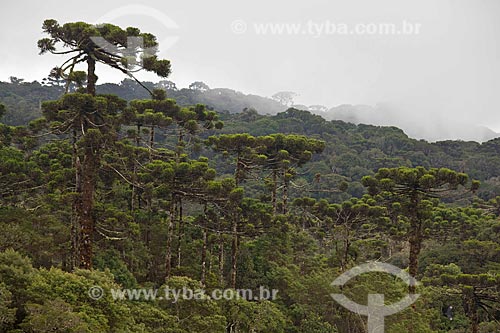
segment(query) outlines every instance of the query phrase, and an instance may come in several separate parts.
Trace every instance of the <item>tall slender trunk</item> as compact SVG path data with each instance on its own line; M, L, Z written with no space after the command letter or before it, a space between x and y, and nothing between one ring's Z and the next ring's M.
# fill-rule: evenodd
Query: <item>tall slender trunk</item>
M77 132L75 128L73 128L72 135L72 164L75 171L75 191L76 195L72 205L71 228L71 258L69 266L69 269L72 270L77 267L79 267L79 244L80 222L79 218L78 209L81 200L80 196L81 190L81 168L80 161L78 156L77 147Z
M202 221L202 239L201 264L201 277L200 279L201 283L201 287L204 288L206 284L206 272L207 252L207 248L208 236L206 219L207 217L206 213L207 211L207 207L205 203L204 209L204 213Z
M208 237L206 228L204 228L203 231L203 238L202 251L201 256L202 254L201 263L201 286L204 287L206 286L207 264L207 243Z
M98 161L97 152L90 142L84 149L84 155L81 169L81 191L76 193L80 200L76 206L77 219L79 220L78 259L80 268L87 269L92 269L93 241L93 237L95 226L93 216L94 195L96 183L96 176ZM95 67L96 63L90 54L87 60L88 70L87 77L87 91L90 95L95 96L95 86L97 79L95 72ZM83 125L82 127L87 127Z
M176 162L179 163L180 161L180 155L181 157L183 150L184 152L184 142L183 144L184 138L184 134L182 128L179 128L178 135L178 140L176 150Z
M272 185L271 198L273 210L273 214L276 214L277 210L277 170L273 170L272 173Z
M283 176L282 174L283 180L283 184L282 203L283 207L282 208L282 212L283 214L287 214L288 210L287 208L288 200L288 195L289 181L287 178L287 174L286 170L287 169L283 170Z
M98 157L92 146L85 148L83 164L82 165L82 179L81 200L78 207L78 214L80 218L80 227L79 254L80 260L79 267L85 269L91 269L92 265L93 249L92 249L95 224L93 216L93 211L94 197L96 182L96 174L98 162Z
M145 199L148 213L146 223L146 245L149 246L150 235L151 225L153 224L152 220L153 216L153 195L149 190L146 196L145 194ZM154 124L150 131L150 135L149 146L150 144L149 153L149 159L151 163L153 157L152 151L154 143ZM138 195L138 208L141 209L140 197ZM137 148L139 145L139 137L137 137L136 142ZM136 163L134 160L134 168L136 168ZM138 133L140 129L140 125L138 125ZM137 176L135 175L136 180L137 182Z
M219 247L218 250L219 251L218 258L218 267L219 283L221 287L224 286L224 262L225 258L224 257L224 239L220 223L220 218L219 220L218 245Z
M213 255L211 254L215 253L215 250L216 244L208 241L209 237L208 239L209 234L207 229L207 250L206 269L206 274L209 275L212 273L213 265Z
M472 333L479 333L479 317L476 304L474 299L470 301L474 304L471 304L472 308L472 313L470 317L471 323L471 329Z
M349 256L350 243L349 236L349 231L346 226L345 234L344 245L343 257L341 261L341 271L345 271L346 270Z
M171 198L170 215L168 226L166 248L166 261L165 265L166 269L165 278L167 279L171 276L172 266L172 261L173 241L175 224L176 220L178 199L176 194L172 194ZM176 166L180 163L180 158L182 150L183 135L182 128L179 128L178 136L178 140L176 150L176 154L175 158ZM174 179L172 188L176 188L177 185L175 179ZM180 258L178 257L178 265L180 265ZM179 257L179 252L176 253Z
M136 207L135 203L135 199L137 192L135 184L136 180L136 174L137 170L135 164L133 167L132 174L132 178L133 184L130 185L131 194L130 197L129 208L130 212L133 212L134 211Z
M464 311L470 322L470 329L471 333L479 333L479 321L478 308L477 301L474 288L467 287L462 289L462 298Z
M238 228L240 220L240 215L238 211L238 204L234 208L233 206L234 212L232 218L232 237L231 260L231 269L230 288L236 288L237 268L237 263L239 247L239 241ZM235 183L238 188L242 180L243 176L243 165L241 159L241 153L237 153L237 158L235 176Z
M165 280L171 277L172 259L172 247L173 229L175 221L176 209L176 199L174 195L172 195L172 200L170 208L170 215L168 223L167 234L166 250L165 269L166 269L165 274Z
M418 270L418 257L420 253L422 241L422 222L418 212L418 207L419 203L418 194L413 193L411 197L411 201L413 209L410 213L410 227L409 244L410 248L409 259L409 275L414 278L418 277L417 276ZM416 285L412 285L410 284L408 289L410 294L416 293ZM415 303L413 303L411 308L415 309Z
M237 262L239 247L239 237L238 232L239 214L236 212L232 222L232 238L231 261L231 265L232 263L231 272L230 287L232 288L236 288L237 268Z
M93 96L97 95L96 94L96 83L98 78L96 74L95 73L95 67L96 63L94 58L92 58L92 55L88 55L87 62L88 69L87 72L87 93Z
M177 232L178 230L177 239L177 268L181 268L182 251L182 247L181 247L184 234L183 212L182 198L179 198L178 203L178 225Z
M244 173L243 168L244 170L244 166L241 155L241 152L238 152L237 155L236 161L235 180L236 186L239 186L240 184L243 179Z
M151 238L151 227L153 224L153 195L149 190L147 194L145 197L147 213L147 218L145 221L145 244L148 248L149 247Z
M130 210L133 211L137 208L140 209L140 197L139 190L136 184L137 184L137 166L138 154L137 150L134 153L133 169L132 178L133 176L131 187ZM137 125L137 132L135 140L135 144L137 149L138 149L140 145L140 136L141 126L138 122Z
M155 126L153 125L151 125L149 143L149 158L151 162L153 158L153 152L155 140Z
M410 248L409 259L409 272L410 276L416 278L418 271L418 257L420 252L421 244L421 237L418 233L414 233L416 234L410 236L409 243ZM416 293L416 285L409 285L408 289L410 294Z

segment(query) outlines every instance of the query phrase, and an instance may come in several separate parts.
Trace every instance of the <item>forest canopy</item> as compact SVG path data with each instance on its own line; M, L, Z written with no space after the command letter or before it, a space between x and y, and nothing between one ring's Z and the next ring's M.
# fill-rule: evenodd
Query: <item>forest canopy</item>
M366 332L366 319L340 306L329 294L340 292L362 303L368 293L383 293L392 304L411 292L422 295L414 305L386 319L386 332L496 332L500 330L500 138L481 143L457 141L428 142L409 138L401 129L326 120L317 114L291 107L290 97L283 92L274 101L229 90L211 88L199 80L182 90L169 80L171 61L158 58L156 36L136 28L45 20L42 30L47 36L37 43L41 53L65 54L65 62L49 69L46 81L28 83L14 77L0 84L0 332L151 332L162 333L205 332L285 332L289 333ZM161 298L115 299L115 290L157 290L161 288L217 290L258 290L263 287L278 291L276 298L261 300L238 298L169 301ZM341 288L330 285L337 276L365 262L385 262L404 269L422 283L416 288L382 273L364 274ZM137 81L122 52L128 37L143 38L151 53L134 70L151 71L163 79L157 83ZM98 83L97 62L115 69L127 77L121 84ZM102 37L115 46L115 54L102 49L92 37ZM78 64L85 64L86 70L78 70Z

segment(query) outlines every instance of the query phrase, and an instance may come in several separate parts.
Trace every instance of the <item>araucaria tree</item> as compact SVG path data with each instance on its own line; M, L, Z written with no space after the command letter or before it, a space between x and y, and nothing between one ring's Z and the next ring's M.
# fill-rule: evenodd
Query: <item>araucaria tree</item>
M431 224L432 208L436 205L436 201L443 196L456 195L470 190L475 191L480 184L476 181L472 181L469 188L465 188L469 182L469 175L444 168L436 168L426 169L422 167L411 168L400 167L398 168L382 168L373 176L365 176L362 180L363 184L371 195L380 195L383 199L388 201L391 208L395 223L399 224L396 228L403 229L409 244L409 273L413 276L417 276L418 266L418 257L420 253L423 241L426 236L426 231ZM413 284L409 289L410 293L416 292Z
M116 69L133 78L142 85L133 75L133 72L141 70L151 71L162 77L166 78L170 73L170 62L166 60L161 60L157 58L158 44L155 36L149 33L145 33L134 27L121 28L111 24L104 24L94 25L83 22L74 22L61 25L55 20L49 19L44 21L42 28L45 33L49 34L51 38L43 38L38 41L38 46L41 54L49 52L53 54L72 56L55 69L62 77L69 76L74 70L76 65L80 63L87 63L87 92L94 96L96 92L95 87L98 77L95 72L97 63L101 63ZM61 43L64 48L63 50L56 49ZM139 56L141 61L136 61Z
M59 134L67 134L72 136L73 144L73 159L75 171L75 193L73 229L75 230L73 252L75 259L74 265L83 268L88 269L92 267L92 241L95 225L93 210L97 175L103 150L107 148L117 136L116 131L119 121L119 114L127 104L115 97L96 97L96 63L100 63L118 70L135 79L132 73L139 70L151 71L162 77L167 77L170 72L170 62L166 60L158 60L157 53L158 44L154 35L141 32L138 28L130 27L123 29L111 24L94 25L83 22L68 23L61 25L55 20L50 19L43 22L43 29L50 37L39 40L38 45L41 54L48 53L71 56L55 69L64 79L71 80L76 75L75 66L81 63L86 63L87 67L86 93L78 93L64 96L58 101L45 103L43 107L45 117ZM140 39L141 45L128 45L129 41ZM140 55L141 61L135 62ZM59 51L58 46L63 46Z

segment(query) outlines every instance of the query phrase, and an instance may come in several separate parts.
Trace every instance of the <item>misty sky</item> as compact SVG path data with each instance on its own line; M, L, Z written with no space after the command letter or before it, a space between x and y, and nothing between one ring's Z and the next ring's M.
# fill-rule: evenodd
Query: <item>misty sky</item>
M226 87L245 92L268 96L278 91L289 90L300 94L295 102L308 105L321 104L330 107L341 104L392 104L403 117L417 121L459 122L463 124L485 125L500 132L500 0L465 0L385 1L269 1L136 1L46 1L7 1L2 3L0 14L0 80L7 81L9 76L17 76L30 80L40 80L61 60L51 55L38 56L36 41L42 37L41 24L45 18L54 18L60 22L79 21L102 23L102 17L121 26L135 26L155 34L160 42L161 57L171 60L173 72L170 78L182 88L197 80L205 81L210 87ZM349 24L386 22L400 24L405 21L421 24L419 35L328 35L314 36L308 33L276 35L256 33L253 25L263 23L321 23L326 21ZM100 69L99 82L120 81L123 77L116 72ZM235 20L246 22L247 32L237 34L232 31ZM171 41L174 37L178 41L162 49L162 40ZM145 80L158 80L151 75L142 74L138 77ZM144 10L127 6L140 4Z

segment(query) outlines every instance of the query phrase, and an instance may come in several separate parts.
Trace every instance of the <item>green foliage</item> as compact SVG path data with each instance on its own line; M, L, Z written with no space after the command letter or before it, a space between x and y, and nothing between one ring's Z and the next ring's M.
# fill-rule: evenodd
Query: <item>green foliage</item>
M83 75L74 73L74 66L81 62L100 62L117 69L124 73L129 73L129 70L136 67L153 72L162 77L167 77L170 73L170 61L157 59L158 45L155 35L142 32L137 28L131 27L124 29L108 23L104 24L94 25L83 22L74 22L61 25L54 19L49 19L44 21L42 28L50 37L38 40L38 45L41 55L48 52L55 54L76 53L58 69L63 77L68 70L69 72L67 79L78 84L82 83L85 79ZM90 72L86 74L89 82L89 94L94 92L90 86L95 84L97 78L94 72ZM141 47L132 48L132 45L128 45L130 38L139 38L141 42ZM58 50L59 44L70 49L71 53ZM140 54L142 62L140 66L136 60Z
M78 313L73 312L72 307L67 303L59 299L45 301L44 304L26 304L28 315L20 326L27 332L40 333L56 332L73 333L83 333L88 332L89 327Z
M266 332L285 333L364 332L366 319L341 307L329 295L340 291L359 304L366 304L368 293L383 293L390 304L408 293L405 283L383 273L362 274L339 289L330 284L338 275L366 261L377 260L398 265L423 282L416 291L422 295L416 305L386 319L387 332L431 332L498 331L500 254L498 158L500 139L482 143L448 141L432 143L410 139L399 128L349 124L341 121L326 121L320 116L293 108L280 112L293 101L293 93L283 92L274 96L277 102L224 89L212 89L202 82L195 82L187 89L178 89L172 81L145 82L125 78L119 85L105 84L96 88L95 62L100 62L128 74L133 66L167 77L171 63L158 59L156 37L132 27L124 29L110 24L94 25L83 22L62 24L46 19L42 29L50 36L39 41L40 52L71 54L67 63L53 69L43 85L13 77L10 83L0 82L0 115L9 125L0 126L0 332L135 332L176 333L199 332ZM159 289L160 293L166 287L212 290L226 287L257 290L260 286L279 290L277 300L216 300L201 292L201 300L141 299L115 299L113 291L125 288ZM145 48L136 48L134 56L150 51L140 64L123 54L130 36L143 38ZM108 54L90 37L103 37L117 52ZM104 297L91 298L89 288L101 286ZM77 71L76 64L87 62L87 72ZM452 322L445 314L450 305L455 310ZM275 115L260 115L255 108Z
M114 281L120 285L125 288L132 288L137 287L137 282L135 278L132 274L128 269L126 265L120 258L119 253L113 250L107 250L99 254L94 260L94 264L97 269L103 270L108 269L112 273L114 277Z
M221 332L229 326L243 332L325 332L364 328L364 320L342 308L330 298L332 279L342 271L368 260L386 260L404 267L408 265L408 240L418 234L420 267L416 274L427 284L419 290L427 299L417 304L417 316L407 311L387 320L387 330L397 332L412 326L423 332L444 330L451 325L440 312L446 304L455 304L457 318L452 327L465 329L474 321L453 293L467 294L469 286L491 289L496 282L492 277L499 273L497 199L470 201L462 195L481 190L464 174L446 168L400 167L408 161L386 159L408 143L366 150L364 145L376 145L369 128L337 123L324 124L319 117L294 109L267 119L272 128L288 128L303 134L268 133L262 122L264 117L249 113L236 116L221 115L200 105L184 107L158 93L154 99L125 102L115 97L70 93L55 101L42 103L45 121L33 122L27 130L41 129L47 125L60 140L40 144L32 150L13 148L7 140L1 149L4 189L12 189L1 201L0 219L4 232L0 237L1 249L12 248L31 257L38 270L14 251L5 252L1 267L3 295L0 312L5 314L2 330L48 331L171 332ZM88 147L98 147L100 166L95 172L95 271L63 272L70 267L72 205L74 198L74 146L81 162ZM170 256L169 286L213 289L231 282L234 239L237 245L236 286L254 289L261 285L280 290L278 301L250 302L243 300L168 303L164 301L144 302L114 301L108 297L110 288L163 286L166 272L165 256ZM342 290L361 304L369 291L383 292L392 302L404 295L404 284L393 285L385 276L367 276ZM89 300L86 290L94 285L104 286L107 296L99 301ZM479 308L478 321L491 326L494 318ZM241 116L248 125L249 133L233 133ZM221 117L226 122L221 134L214 135ZM366 133L364 140L352 133L362 129ZM20 130L10 130L11 143ZM73 128L78 134L73 142Z
M3 281L0 285L0 329L6 331L10 327L12 327L15 322L16 318L16 308L12 304L12 294L7 288Z

